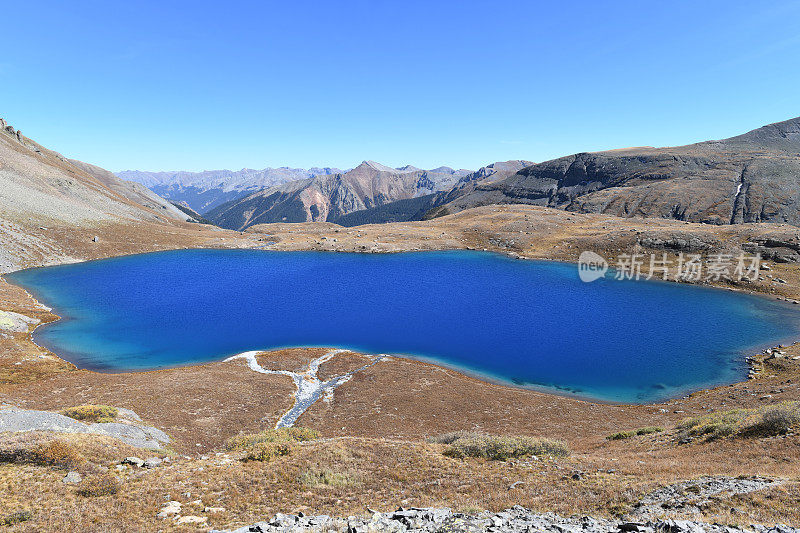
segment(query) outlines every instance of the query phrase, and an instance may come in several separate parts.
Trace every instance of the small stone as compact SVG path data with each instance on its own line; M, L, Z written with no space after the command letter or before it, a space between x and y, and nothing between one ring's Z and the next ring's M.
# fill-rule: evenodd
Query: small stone
M176 524L202 524L208 521L207 517L196 516L190 515L179 517Z
M69 471L66 475L62 480L63 483L70 484L74 484L82 482L82 477L79 473L74 471Z
M224 507L205 507L203 511L205 513L214 514L226 512Z

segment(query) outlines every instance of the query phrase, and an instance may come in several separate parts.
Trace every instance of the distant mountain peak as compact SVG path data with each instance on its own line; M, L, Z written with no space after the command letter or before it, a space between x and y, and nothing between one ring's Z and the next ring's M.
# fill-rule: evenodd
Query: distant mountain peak
M382 164L371 160L366 160L359 166L366 166L378 171L383 172L399 173L399 170Z

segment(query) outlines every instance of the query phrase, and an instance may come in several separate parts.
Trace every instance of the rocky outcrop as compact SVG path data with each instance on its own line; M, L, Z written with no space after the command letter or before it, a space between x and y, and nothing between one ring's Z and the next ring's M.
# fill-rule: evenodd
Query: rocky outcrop
M508 177L453 191L454 195L437 214L446 214L481 205L496 203L523 203L555 207L573 211L602 213L625 217L658 217L716 224L733 224L747 222L786 222L800 225L800 117L787 121L770 125L737 137L674 148L639 148L593 153L581 153L529 166Z
M795 263L800 262L800 234L793 232L776 232L757 236L752 238L751 242L743 243L742 248L748 252L753 254L758 253L764 258L773 260L780 263Z
M16 138L17 142L24 144L24 139L22 135L21 130L16 130L4 120L5 119L0 118L0 131L4 132L11 136L11 137Z
M140 418L130 411L120 409L133 415L119 422L97 423L87 424L54 412L23 409L9 406L0 406L0 432L18 432L43 431L61 433L78 433L103 435L116 438L132 446L151 449L158 449L170 442L170 438L162 431L156 428L139 424Z
M677 231L644 231L638 234L638 244L644 247L654 249L663 249L669 251L689 253L697 253L715 249L720 246L720 240L712 235Z
M400 508L393 512L370 511L371 518L358 517L338 518L325 515L308 516L301 513L295 515L278 513L269 520L230 531L219 531L215 533L236 533L294 531L400 532L451 531L480 532L487 531L577 533L665 532L676 533L733 533L744 532L797 533L800 529L779 525L764 525L752 524L747 527L737 527L677 518L687 516L699 517L712 500L750 493L781 484L782 481L759 477L706 476L702 478L680 482L656 490L642 497L633 507L631 511L620 519L607 519L584 516L563 517L553 513L535 513L518 505L497 513L487 511L471 514L454 512L448 508Z
M325 515L309 516L301 514L293 515L278 513L269 520L233 530L212 530L212 533L256 533L298 531L319 532L422 532L445 531L476 532L492 531L515 532L592 533L615 533L630 532L653 533L661 532L678 533L737 533L741 532L776 533L798 533L800 529L779 525L773 526L755 525L745 528L687 520L679 520L662 518L642 520L615 520L587 517L564 517L551 513L538 514L518 506L497 513L487 512L475 514L457 513L448 508L400 508L396 511L386 513L374 512L370 518L336 518Z

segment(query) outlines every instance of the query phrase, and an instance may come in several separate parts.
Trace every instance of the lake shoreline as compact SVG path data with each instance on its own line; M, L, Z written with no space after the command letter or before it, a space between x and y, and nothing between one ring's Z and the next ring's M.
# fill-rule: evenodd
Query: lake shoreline
M753 363L754 357L762 355L767 348L781 347L787 343L791 344L793 339L785 339L780 345L765 344L759 349L742 351L742 360L747 366L749 372L746 379L725 381L711 387L696 387L680 393L656 400L640 402L624 402L599 398L553 387L531 384L518 384L509 380L453 363L449 363L424 355L401 353L391 353L390 355L418 362L422 364L447 368L473 379L494 384L498 386L534 391L542 394L557 396L579 401L612 405L656 405L680 398L687 398L700 392L720 389L735 383L741 383L752 377L757 367ZM98 369L85 368L60 357L61 360L77 369L102 373L119 373L144 372L193 367L211 364L235 357L239 353L232 355L226 354L207 362L172 365L150 369L124 371L120 372L110 369L106 372ZM54 317L50 320L41 320L28 334L28 340L38 348L54 353L58 356L57 352L36 342L33 338L36 329L62 319L54 310L44 306L33 291L15 283L3 276L6 282L18 287L26 293L30 299L46 308ZM688 283L669 279L656 281L692 285L707 289L723 289L761 297L772 302L772 296L743 287L731 287L723 284L701 283ZM505 251L487 251L485 252L499 254L511 259L567 265L573 265L577 263L560 259L529 257ZM97 261L141 255L171 253L178 250L163 250L156 252L147 252L93 260ZM292 345L269 348L266 352L292 348L310 348L315 346ZM397 250L390 252L355 252L368 254L383 253L426 253ZM357 353L365 353L357 348L339 347ZM193 250L225 250L228 248L197 248ZM430 251L458 251L466 248L433 250ZM323 250L320 252L341 253L341 251ZM787 298L776 297L779 302ZM311 249L298 251L319 251ZM76 264L74 261L64 264Z

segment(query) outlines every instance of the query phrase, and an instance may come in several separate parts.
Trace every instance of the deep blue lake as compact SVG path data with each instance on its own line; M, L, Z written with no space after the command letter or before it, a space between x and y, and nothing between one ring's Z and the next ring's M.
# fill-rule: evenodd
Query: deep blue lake
M743 357L756 349L800 337L800 312L787 304L733 292L663 282L619 281L607 277L588 284L579 281L576 265L510 259L497 254L463 251L390 254L361 254L227 250L180 250L27 270L6 276L10 281L24 286L64 318L36 330L33 339L81 367L102 371L131 371L214 361L242 351L294 346L328 346L417 357L499 381L613 402L649 402L673 397L698 389L744 379L748 369Z

